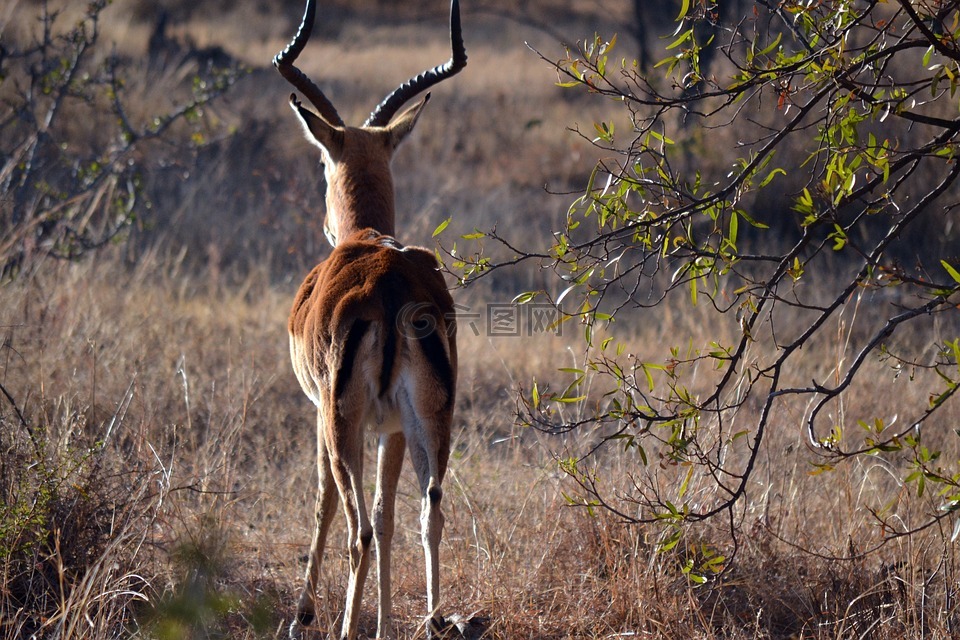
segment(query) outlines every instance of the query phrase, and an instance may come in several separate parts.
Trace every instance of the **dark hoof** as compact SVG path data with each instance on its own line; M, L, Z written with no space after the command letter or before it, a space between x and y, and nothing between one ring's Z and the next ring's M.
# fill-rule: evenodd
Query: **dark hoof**
M288 633L289 640L306 640L312 636L309 633L308 628L315 622L315 614L307 612L298 612L296 616L289 626Z
M428 621L427 628L427 638L434 640L481 640L488 629L490 621L488 617L476 616L465 616L454 614L449 617L435 616Z
M433 616L427 621L426 628L426 636L428 640L437 640L443 638L448 638L447 632L451 627L442 616Z

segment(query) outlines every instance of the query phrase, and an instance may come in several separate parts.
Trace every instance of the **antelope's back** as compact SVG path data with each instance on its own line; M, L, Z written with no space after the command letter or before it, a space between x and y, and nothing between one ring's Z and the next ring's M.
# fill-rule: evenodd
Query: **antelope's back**
M388 402L404 379L417 389L430 388L431 392L412 399L423 412L453 410L457 366L455 309L434 254L422 248L405 247L392 238L367 228L340 243L326 260L313 269L301 285L294 302L288 325L293 366L304 392L319 406L346 393L362 393Z

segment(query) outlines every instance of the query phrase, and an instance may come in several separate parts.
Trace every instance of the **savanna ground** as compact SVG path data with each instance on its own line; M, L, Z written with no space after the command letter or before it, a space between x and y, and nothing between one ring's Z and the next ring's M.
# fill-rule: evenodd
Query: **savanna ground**
M0 385L0 479L4 499L0 535L0 637L271 638L291 620L313 525L315 428L312 410L289 367L285 320L299 278L328 250L322 235L322 174L285 101L290 90L268 64L300 19L298 1L275 7L243 2L196 7L170 3L169 42L221 48L251 70L201 116L211 132L199 147L152 166L143 179L151 202L128 239L93 252L80 261L37 260L0 286ZM444 486L443 611L485 616L494 638L718 638L949 637L957 625L958 558L949 524L890 542L864 556L882 538L866 505L882 508L870 495L889 495L898 478L883 461L842 465L827 480L809 473L815 460L802 431L803 406L781 416L737 522L700 527L700 541L658 553L658 529L625 525L603 510L569 506L575 489L556 461L591 444L588 431L555 438L516 425L517 389L531 382L565 384L560 368L575 365L580 344L576 329L512 337L493 335L486 310L541 282L533 268L508 271L454 294L466 314L459 335L461 368L451 467ZM576 39L617 30L629 17L627 4L610 1L588 9L527 8L522 20L507 17L514 6L463 6L468 70L436 88L421 124L395 160L400 240L430 246L432 230L451 215L450 234L495 226L504 238L528 241L548 236L586 180L599 152L570 128L613 116L609 105L558 90L552 70L524 45L525 40L548 57L563 55L555 33ZM407 11L372 3L333 6L303 57L303 68L325 87L347 122L359 122L396 83L447 58L446 5ZM139 72L128 82L129 113L142 121L174 100L194 70L173 45L164 58L146 51L156 12L148 4L119 0L104 13L103 35ZM416 637L425 604L416 484L408 465L401 480L394 562L395 613L402 636ZM653 359L670 344L683 348L718 338L706 314L664 307L630 318L620 337ZM325 561L321 624L335 629L348 574L343 530L333 532ZM811 345L810 372L839 367L848 333L859 329L856 312L838 322L835 341ZM700 586L682 572L686 557L714 548L731 557L726 572ZM0 12L3 39L23 38L37 27L35 2L12 2ZM640 461L608 451L599 460L604 478L628 489ZM865 389L856 402L891 408L923 390L905 377L896 394ZM360 630L376 630L371 576ZM78 145L90 134L84 122L72 123Z

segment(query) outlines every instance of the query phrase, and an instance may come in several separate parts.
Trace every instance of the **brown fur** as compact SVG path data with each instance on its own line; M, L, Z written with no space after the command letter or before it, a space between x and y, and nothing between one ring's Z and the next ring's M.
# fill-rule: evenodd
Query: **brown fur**
M351 357L365 364L364 371L348 382L362 386L356 393L373 395L373 389L384 386L364 377L382 369L382 363L389 359L403 365L393 368L388 389L380 389L371 402L394 390L399 372L404 367L416 375L418 384L438 390L420 409L431 415L452 405L457 367L453 301L438 270L435 256L427 250L414 247L395 248L393 239L366 228L337 245L329 257L310 272L297 293L288 323L294 367L304 392L318 405L330 397L344 355L343 350L349 331L357 320L369 322L376 337L365 351ZM416 324L433 325L446 351L447 363L432 363L423 359L416 338L420 332ZM400 337L393 342L393 353L387 354L384 350L391 332ZM399 298L404 304L397 309L390 310ZM445 371L453 374L453 379L443 379Z

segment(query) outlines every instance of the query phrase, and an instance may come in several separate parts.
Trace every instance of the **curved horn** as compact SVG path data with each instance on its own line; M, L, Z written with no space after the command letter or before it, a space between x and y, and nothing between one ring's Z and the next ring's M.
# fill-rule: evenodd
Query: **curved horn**
M306 6L302 21L294 38L286 48L274 57L273 63L282 76L306 97L314 106L322 117L332 124L338 126L344 126L344 122L333 105L326 97L318 86L314 83L298 68L294 64L310 37L315 20L316 8L316 0L307 0Z
M467 57L462 36L459 6L458 0L451 0L450 29L452 56L446 63L425 71L409 80L396 89L376 107L363 126L386 126L404 103L428 88L456 74L467 65Z

